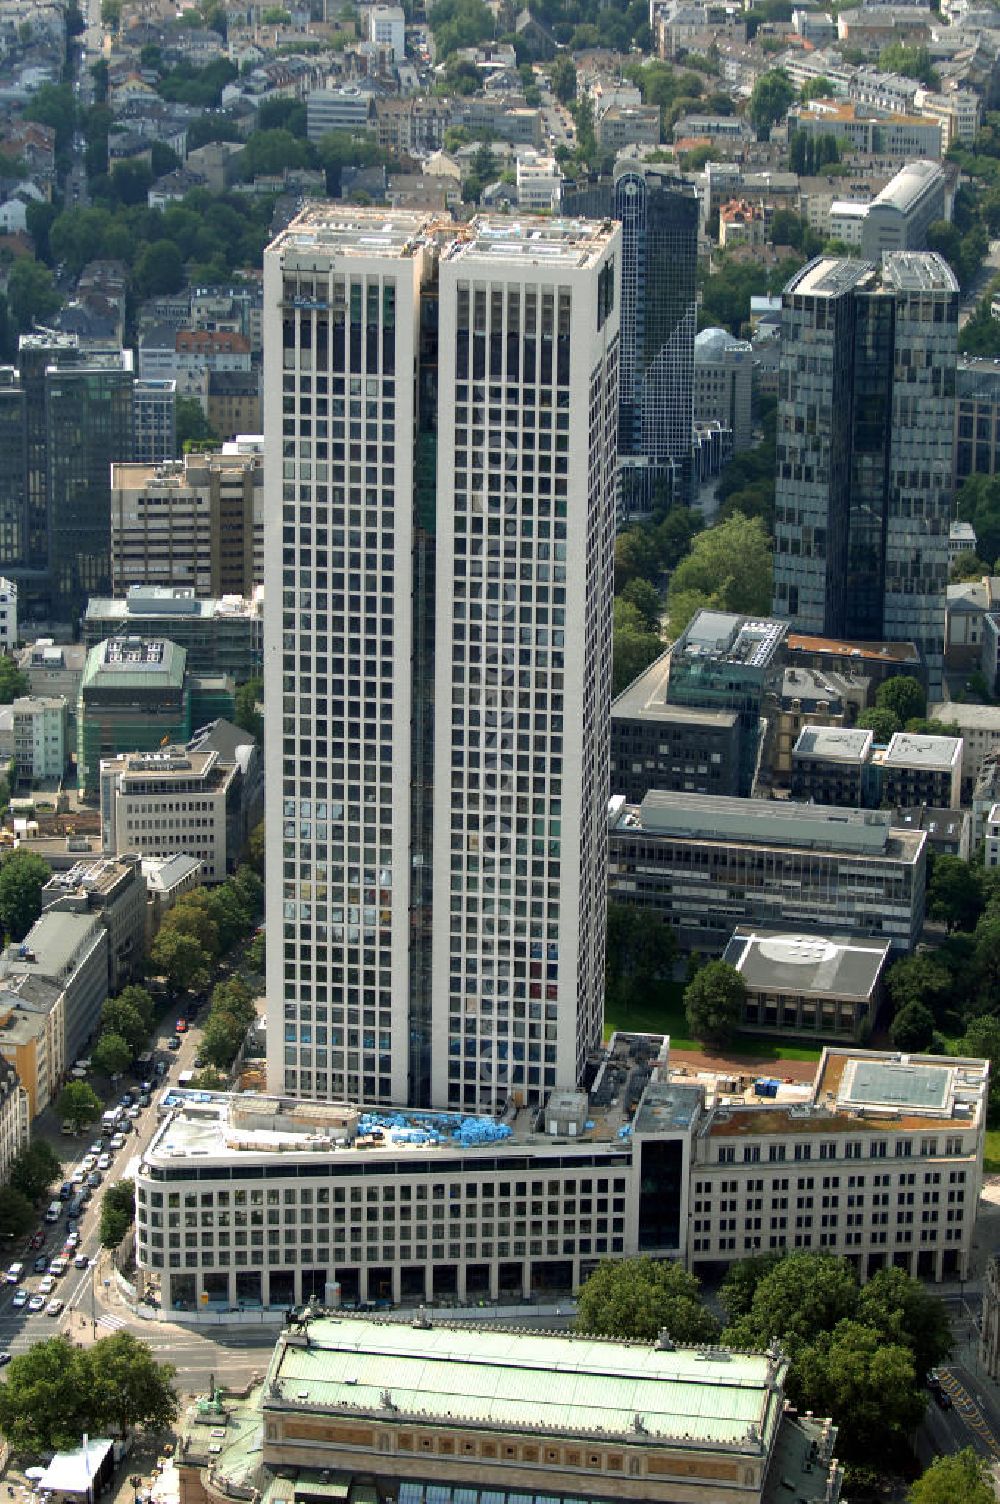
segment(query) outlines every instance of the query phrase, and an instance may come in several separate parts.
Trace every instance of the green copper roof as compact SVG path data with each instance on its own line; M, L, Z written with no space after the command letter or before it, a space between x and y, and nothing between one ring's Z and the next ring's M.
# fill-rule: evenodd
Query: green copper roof
M763 1354L659 1350L653 1347L545 1333L452 1326L423 1326L346 1317L309 1320L307 1348L296 1334L278 1345L265 1391L265 1405L279 1403L438 1419L544 1429L551 1434L628 1433L631 1437L694 1445L711 1444L757 1455L768 1447L778 1416L784 1363L774 1364Z

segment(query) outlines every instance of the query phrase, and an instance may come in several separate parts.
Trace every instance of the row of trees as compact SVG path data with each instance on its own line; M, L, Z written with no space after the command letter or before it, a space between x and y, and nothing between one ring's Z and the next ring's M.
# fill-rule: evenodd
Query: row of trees
M178 1402L172 1382L176 1371L172 1364L156 1362L148 1345L122 1330L85 1348L77 1347L65 1334L36 1344L10 1362L0 1392L0 1429L11 1448L19 1457L37 1457L50 1454L55 1450L79 1446L81 1435L126 1437L137 1428L165 1431L177 1418Z
M151 948L149 962L152 973L164 976L172 991L177 995L207 986L212 968L234 945L253 931L263 904L263 883L251 866L243 865L233 877L214 887L196 889L184 895L166 915Z
M39 1204L48 1197L49 1190L61 1170L58 1158L48 1143L41 1139L37 1139L17 1155L12 1165L7 1184L0 1186L0 1238L16 1238L25 1236L37 1222Z
M914 1278L897 1268L882 1270L861 1287L849 1262L821 1252L792 1252L749 1258L732 1266L718 1294L726 1319L723 1328L702 1302L697 1279L678 1265L645 1259L603 1263L579 1291L577 1329L594 1334L652 1342L663 1331L677 1343L722 1342L725 1346L763 1351L777 1339L790 1362L786 1393L793 1403L821 1415L832 1415L839 1428L838 1453L851 1465L856 1486L866 1481L876 1457L902 1470L910 1460L909 1438L925 1410L924 1373L947 1357L953 1347L948 1316L943 1304Z

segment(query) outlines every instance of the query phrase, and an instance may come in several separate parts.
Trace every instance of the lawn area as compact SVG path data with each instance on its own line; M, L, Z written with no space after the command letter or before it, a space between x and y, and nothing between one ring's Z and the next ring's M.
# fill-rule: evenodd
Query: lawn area
M662 983L643 1005L623 1008L612 1002L606 1003L605 1020L605 1039L614 1031L666 1033L670 1035L672 1047L677 1050L701 1051L701 1043L690 1036L683 1004L684 983ZM806 1061L817 1061L821 1053L821 1046L794 1046L766 1036L747 1035L725 1052L726 1058L767 1059ZM997 1153L1000 1158L1000 1132L998 1132Z
M986 1130L984 1152L984 1170L988 1173L1000 1173L1000 1128L991 1130Z

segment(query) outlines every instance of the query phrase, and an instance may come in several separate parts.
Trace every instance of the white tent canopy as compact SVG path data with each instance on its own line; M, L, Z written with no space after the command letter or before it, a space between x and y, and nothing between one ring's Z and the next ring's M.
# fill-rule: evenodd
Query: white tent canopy
M96 1475L114 1445L111 1439L87 1439L84 1445L73 1451L55 1454L38 1483L38 1489L56 1494L90 1496Z

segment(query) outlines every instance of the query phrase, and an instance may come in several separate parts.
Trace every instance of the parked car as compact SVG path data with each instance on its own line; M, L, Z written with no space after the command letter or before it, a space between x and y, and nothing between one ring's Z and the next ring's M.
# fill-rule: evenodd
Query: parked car
M88 1187L95 1189L101 1185L103 1177L100 1171L94 1170L88 1175L86 1183Z
M28 1303L28 1308L29 1312L37 1313L44 1309L46 1302L45 1297L39 1293L31 1296Z
M51 1317L58 1317L62 1312L64 1308L64 1302L60 1299L56 1298L49 1301L46 1307L46 1314Z
M84 1172L90 1172L95 1168L97 1161L97 1156L88 1153L81 1162L81 1167Z
M125 1141L125 1135L119 1132L111 1138L109 1147L111 1151L115 1152L124 1147Z
M42 1247L45 1241L46 1234L44 1228L39 1228L33 1235L30 1242L30 1247L34 1250Z
M111 1157L108 1153L103 1153L98 1160L97 1165L98 1170L103 1171L110 1170L112 1162Z
M56 1281L54 1276L48 1274L40 1280L38 1288L38 1293L46 1296L51 1295L55 1288Z
M28 1292L22 1288L15 1292L12 1302L13 1309L22 1309L27 1305L29 1297Z
M180 1034L187 1032L188 1026L187 1020L183 1017L180 1017L175 1024L175 1033Z
M168 1048L173 1051L179 1050L181 1046L181 1039L179 1035L175 1034L168 1040Z

